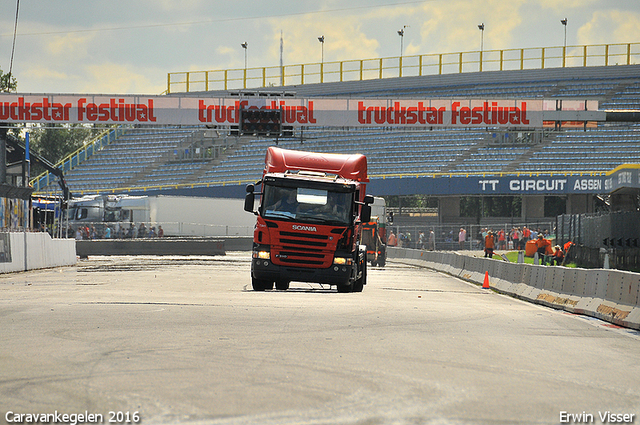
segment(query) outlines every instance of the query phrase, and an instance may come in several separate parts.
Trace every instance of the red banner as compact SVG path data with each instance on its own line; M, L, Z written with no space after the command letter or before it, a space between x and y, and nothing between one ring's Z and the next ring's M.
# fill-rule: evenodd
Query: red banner
M0 122L56 124L63 123L113 124L193 125L212 124L226 126L238 124L240 108L283 109L283 124L295 127L306 126L353 127L386 126L401 127L497 127L540 128L543 124L543 100L504 100L359 99L294 98L288 97L251 98L224 98L160 96L34 94L6 94L0 94Z

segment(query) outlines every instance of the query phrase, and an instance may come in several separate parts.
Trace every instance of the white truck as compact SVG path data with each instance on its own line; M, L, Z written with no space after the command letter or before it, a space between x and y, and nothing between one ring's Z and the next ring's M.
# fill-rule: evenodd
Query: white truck
M134 237L128 231L134 227L138 230L143 223L147 233L153 226L156 235L161 225L165 236L252 236L255 223L252 217L242 214L244 203L242 199L155 195L149 196L106 195L91 195L69 200L68 221L65 225L75 232L78 227L96 228L99 237L103 236L107 227L110 226L113 237L119 232L126 237Z

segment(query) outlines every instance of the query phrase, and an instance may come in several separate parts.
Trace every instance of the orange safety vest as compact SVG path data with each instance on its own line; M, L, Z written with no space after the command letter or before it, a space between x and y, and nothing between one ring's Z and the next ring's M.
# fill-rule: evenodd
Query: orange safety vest
M495 247L494 236L492 235L487 235L485 238L485 248L494 249Z

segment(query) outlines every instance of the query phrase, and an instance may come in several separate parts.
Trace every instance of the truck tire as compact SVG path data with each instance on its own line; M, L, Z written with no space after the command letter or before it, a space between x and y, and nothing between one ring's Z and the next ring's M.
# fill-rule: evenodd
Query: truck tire
M386 263L386 258L384 256L380 256L378 260L378 264L380 267L384 267Z
M351 282L347 284L338 284L337 287L338 293L347 293L352 292L353 284L353 282Z
M290 285L290 281L276 281L275 284L276 289L279 290L288 290Z
M367 262L363 261L361 265L362 269L362 273L361 277L354 282L352 287L352 291L355 292L362 292L363 288L366 283L367 271Z
M267 289L272 289L273 287L273 282L266 281L257 279L252 276L252 286L254 291L264 291Z

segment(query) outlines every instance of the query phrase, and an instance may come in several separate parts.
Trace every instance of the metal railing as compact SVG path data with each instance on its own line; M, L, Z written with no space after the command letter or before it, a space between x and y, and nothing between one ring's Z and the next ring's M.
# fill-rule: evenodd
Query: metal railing
M64 173L70 171L105 146L109 144L126 131L124 127L119 127L106 130L84 145L55 164L55 167L60 169ZM34 192L40 192L46 188L51 183L57 182L58 178L47 171L35 177L30 181L30 185L34 188Z
M339 61L253 68L201 71L176 72L168 73L166 93L219 90L230 90L332 82L355 81L410 76L435 75L470 72L597 66L628 65L640 62L640 43L584 45L475 51Z

